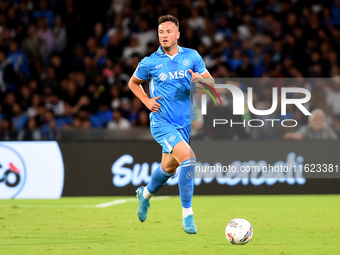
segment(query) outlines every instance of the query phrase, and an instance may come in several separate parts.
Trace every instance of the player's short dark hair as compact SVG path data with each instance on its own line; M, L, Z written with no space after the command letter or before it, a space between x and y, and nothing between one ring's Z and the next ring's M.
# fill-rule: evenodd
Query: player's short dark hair
M159 17L158 21L158 25L162 24L162 23L170 21L171 22L173 22L179 29L179 22L177 18L169 14L168 15L164 15Z

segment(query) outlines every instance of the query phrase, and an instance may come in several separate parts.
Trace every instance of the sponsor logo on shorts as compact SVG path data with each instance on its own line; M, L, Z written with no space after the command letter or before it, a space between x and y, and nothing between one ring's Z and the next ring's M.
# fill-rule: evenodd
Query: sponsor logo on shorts
M173 134L171 137L170 135L169 141L171 142L175 140L176 138L175 134L174 136Z

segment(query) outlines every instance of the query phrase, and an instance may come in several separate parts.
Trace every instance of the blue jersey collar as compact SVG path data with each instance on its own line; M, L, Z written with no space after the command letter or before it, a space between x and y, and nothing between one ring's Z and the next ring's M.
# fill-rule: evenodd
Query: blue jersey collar
M164 55L165 54L161 46L160 45L157 51L158 54L160 55ZM182 46L181 48L178 44L177 46L178 50L178 53L182 53L183 51Z

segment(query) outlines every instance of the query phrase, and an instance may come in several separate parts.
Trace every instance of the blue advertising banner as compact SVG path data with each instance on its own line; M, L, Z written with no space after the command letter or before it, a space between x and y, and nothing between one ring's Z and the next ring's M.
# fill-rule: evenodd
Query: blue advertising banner
M270 141L225 141L221 142L215 141L207 142L193 141L191 145L197 157L197 164L194 175L195 189L195 194L206 195L223 194L340 194L340 185L339 170L340 160L337 155L338 142L328 141L314 142ZM161 149L158 144L152 141L120 142L59 143L61 149L65 166L65 179L63 196L91 196L134 195L134 191L138 186L145 185L150 181L152 171L159 165L161 157ZM166 185L159 191L158 195L178 195L177 178L177 173L173 178L169 179Z

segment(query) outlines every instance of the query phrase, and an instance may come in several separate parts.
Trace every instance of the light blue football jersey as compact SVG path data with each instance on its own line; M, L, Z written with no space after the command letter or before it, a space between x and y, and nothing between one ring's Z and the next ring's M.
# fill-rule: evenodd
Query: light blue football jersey
M151 98L162 96L162 97L156 101L161 104L158 113L150 113L156 117L160 117L165 119L177 128L183 128L191 124L192 114L194 114L193 106L190 99L191 95L191 85L190 87L191 74L188 70L202 74L207 71L203 59L196 50L186 48L178 46L178 53L174 57L172 56L166 55L160 46L157 51L153 53L150 57L143 58L136 69L134 74L138 79L145 80L149 80L149 86Z

